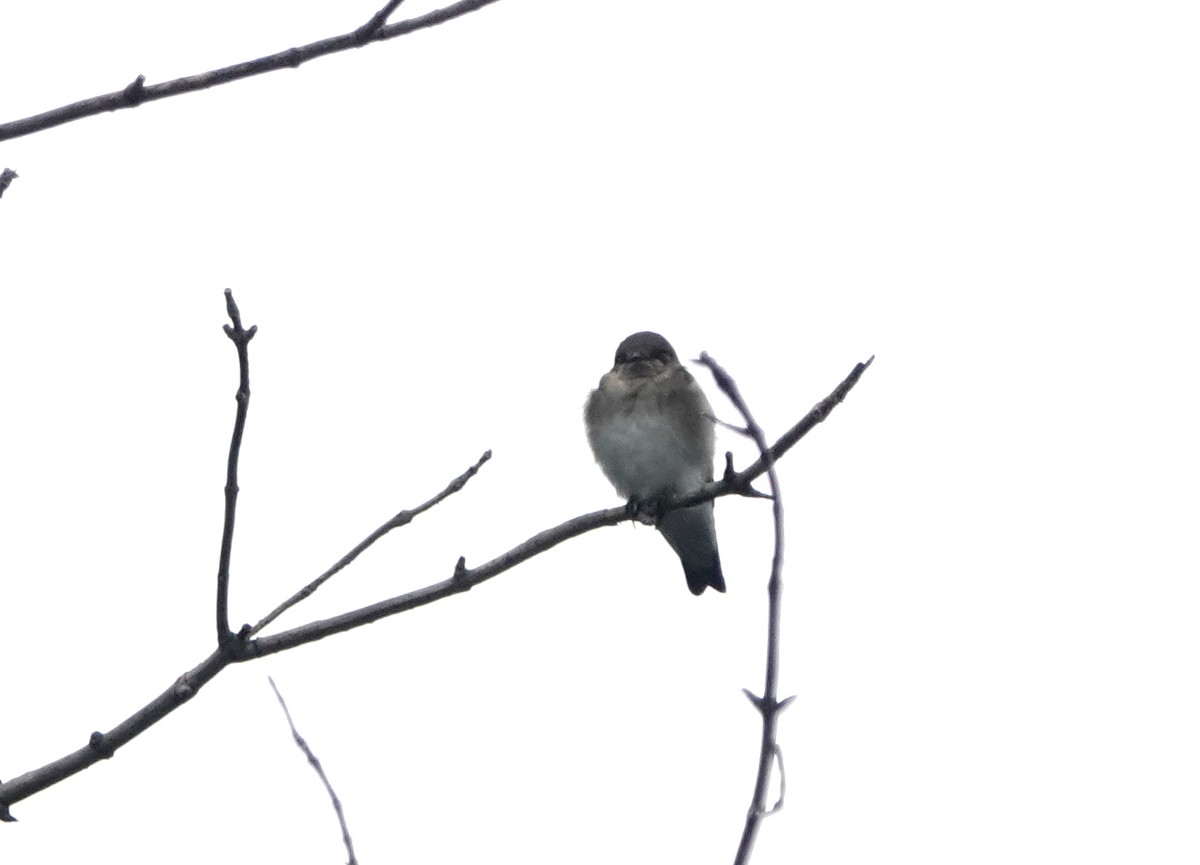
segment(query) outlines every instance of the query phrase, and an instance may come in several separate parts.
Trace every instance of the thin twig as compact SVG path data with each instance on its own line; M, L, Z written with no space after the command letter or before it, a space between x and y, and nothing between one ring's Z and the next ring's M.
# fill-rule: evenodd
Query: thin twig
M755 420L734 379L709 355L702 353L700 361L709 368L719 388L730 400L746 422L746 435L754 440L766 467L771 491L774 528L774 546L768 588L768 627L766 668L763 697L757 697L747 691L747 696L760 712L762 719L759 766L752 798L734 864L745 865L749 860L762 819L783 806L783 789L775 807L768 810L766 804L773 764L776 758L782 761L782 753L777 741L777 720L779 714L792 698L779 702L777 698L782 591L782 570L784 543L783 502L774 460L762 429Z
M329 579L355 560L360 554L393 529L409 524L417 516L435 506L449 496L461 490L466 484L493 455L489 449L467 470L431 499L414 509L401 511L373 532L326 571L277 607L249 630L247 637L253 637L287 610L310 596Z
M248 361L248 344L257 331L256 325L247 330L243 328L239 312L230 289L225 289L227 311L233 325L225 325L223 330L236 346L239 364L239 387L236 394L237 408L228 458L223 529L217 580L216 615L218 646L232 638L228 614L228 596L230 573L230 565L238 491L238 465L250 395Z
M0 124L0 141L16 138L67 123L84 117L132 107L148 102L205 89L260 74L288 68L295 68L312 59L359 47L370 42L384 41L437 25L477 10L498 0L460 0L447 6L422 15L377 28L365 39L360 37L361 27L351 32L234 65L152 85L145 85L145 76L140 76L124 89L83 100L36 115Z
M418 590L328 619L264 637L230 641L179 678L159 696L105 734L96 733L85 746L53 762L0 784L0 809L23 800L111 756L118 749L183 704L231 663L239 663L294 648L467 590L567 540L604 526L616 525L629 519L625 505L580 516L540 533L485 564L468 570L460 557L452 577ZM770 448L771 460L777 460L845 398L871 361L858 364L841 384ZM766 470L761 459L742 472L731 474L697 492L671 500L662 506L667 509L690 506L722 495L744 495L751 482Z
M341 802L328 779L319 760L309 746L304 738L298 732L286 703L272 677L268 676L268 680L284 712L296 744L302 751L322 782L330 798L342 831L343 841L347 851L349 865L357 865L352 839L346 822Z

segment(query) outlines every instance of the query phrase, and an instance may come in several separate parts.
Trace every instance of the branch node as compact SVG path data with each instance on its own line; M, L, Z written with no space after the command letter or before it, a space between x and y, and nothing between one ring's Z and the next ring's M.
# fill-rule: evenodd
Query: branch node
M11 814L8 804L0 801L0 822L18 822L16 817Z
M763 699L752 693L749 689L743 688L742 691L747 698L755 707L760 713L763 712L763 708L764 704Z
M189 700L194 696L195 690L186 679L186 677L181 676L176 682L173 689L174 696L182 702Z
M145 76L140 74L132 82L123 89L122 96L126 104L130 106L137 106L144 100L145 94L144 86L145 82Z
M727 483L732 483L737 474L734 465L732 451L725 451L725 467L722 478Z
M89 747L103 759L109 759L114 756L115 750L108 742L104 734L98 731L94 731L89 738Z
M0 198L13 180L19 176L15 171L9 168L4 168L0 173Z
M144 86L145 82L145 76L140 74L131 83L124 88L122 95L125 102L128 106L134 107L140 104L144 100L145 94Z
M465 557L461 555L456 564L452 579L454 583L468 589L472 586L469 579L470 571L465 565Z
M250 656L247 639L251 632L251 626L244 624L237 632L229 631L220 642L220 647L225 657L232 662L239 662Z
M773 500L774 496L769 493L763 492L753 487L752 483L749 479L736 476L730 479L730 488L742 497L755 498Z
M354 38L357 45L361 46L372 39L384 25L390 16L404 0L390 0L381 9L374 14L370 20L354 31Z

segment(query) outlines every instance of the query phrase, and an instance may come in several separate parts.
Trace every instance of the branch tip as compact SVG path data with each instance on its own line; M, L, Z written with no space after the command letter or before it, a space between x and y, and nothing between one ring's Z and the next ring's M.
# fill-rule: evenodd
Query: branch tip
M232 326L228 325L223 326L225 333L236 342L247 342L257 333L257 326L253 325L248 329L243 328L240 312L231 290L227 287L224 291L226 301L227 313L232 322Z
M738 474L734 468L733 455L732 451L725 451L725 467L722 478L725 482L729 482Z
M19 176L16 171L9 168L4 168L0 173L0 198L11 183L11 181Z

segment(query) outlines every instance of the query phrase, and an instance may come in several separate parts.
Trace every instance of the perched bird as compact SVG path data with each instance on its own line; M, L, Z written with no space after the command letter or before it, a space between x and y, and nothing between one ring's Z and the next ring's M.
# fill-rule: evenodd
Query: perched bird
M630 500L630 506L653 505L672 496L692 491L712 480L714 441L712 410L699 385L679 361L667 339L654 332L638 332L624 339L617 349L613 369L604 375L585 403L585 420L588 440L598 464L619 493ZM689 589L698 596L708 587L725 592L716 537L712 500L690 508L670 510L658 516L657 527L682 561Z

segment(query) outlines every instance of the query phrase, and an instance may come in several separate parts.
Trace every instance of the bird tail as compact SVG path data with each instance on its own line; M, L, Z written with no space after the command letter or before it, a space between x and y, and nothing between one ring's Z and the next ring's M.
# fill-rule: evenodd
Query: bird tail
M726 589L719 556L716 536L713 503L709 501L691 508L669 511L659 518L657 527L680 558L690 591L699 596L709 587L723 593Z

